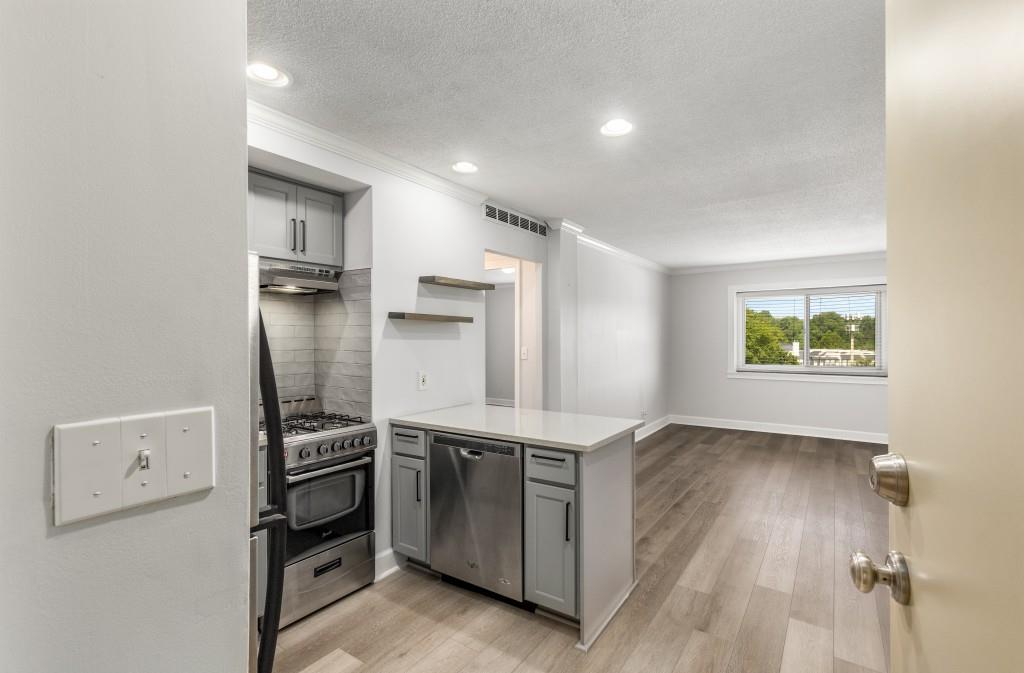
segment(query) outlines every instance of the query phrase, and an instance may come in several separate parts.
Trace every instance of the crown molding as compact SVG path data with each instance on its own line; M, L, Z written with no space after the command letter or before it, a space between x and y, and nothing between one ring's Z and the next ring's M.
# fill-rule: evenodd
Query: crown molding
M247 99L247 120L249 124L258 126L323 149L468 203L479 206L487 199L486 195L421 169L321 128L254 101Z
M660 273L666 274L670 273L669 269L658 263L648 259L618 248L598 239L582 234L577 234L576 237L579 243L621 258L636 265L653 270Z
M863 253L788 259L743 263L673 268L669 273L673 275L686 275L721 272L753 270L797 266L815 264L886 260L886 251Z

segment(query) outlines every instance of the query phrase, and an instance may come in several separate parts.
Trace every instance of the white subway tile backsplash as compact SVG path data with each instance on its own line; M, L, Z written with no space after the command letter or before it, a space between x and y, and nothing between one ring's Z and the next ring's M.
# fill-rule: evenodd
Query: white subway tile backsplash
M260 297L260 306L267 332L273 362L278 381L278 396L282 399L315 395L315 383L309 379L314 377L314 362L311 354L306 360L296 356L302 353L312 353L312 340L315 316L315 304L313 296L285 296L262 293Z
M292 296L261 294L260 305L267 331L278 384L279 397L283 399L316 396L323 410L371 418L371 391L370 274L369 269L342 273L339 293L310 296Z

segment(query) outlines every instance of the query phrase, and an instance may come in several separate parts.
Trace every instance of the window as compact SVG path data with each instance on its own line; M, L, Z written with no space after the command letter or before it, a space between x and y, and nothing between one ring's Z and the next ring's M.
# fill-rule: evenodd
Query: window
M792 290L737 292L737 371L883 376L887 375L884 354L883 323L885 304L885 285L872 285Z

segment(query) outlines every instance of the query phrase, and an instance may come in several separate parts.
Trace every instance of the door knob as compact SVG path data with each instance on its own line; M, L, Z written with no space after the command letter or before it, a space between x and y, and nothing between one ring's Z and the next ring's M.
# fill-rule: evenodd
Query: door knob
M891 551L887 554L884 565L876 565L867 554L859 550L850 555L849 566L851 578L856 588L863 593L869 593L875 588L876 584L881 584L889 587L893 600L900 604L905 605L909 604L911 591L909 570L904 555L897 551Z
M906 462L902 455L890 453L876 456L870 462L868 469L869 486L879 496L898 506L906 506L909 499L909 476Z

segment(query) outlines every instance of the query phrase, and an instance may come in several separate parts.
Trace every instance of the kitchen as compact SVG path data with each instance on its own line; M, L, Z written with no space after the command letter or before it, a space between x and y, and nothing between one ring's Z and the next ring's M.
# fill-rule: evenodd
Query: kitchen
M344 177L328 175L324 166L302 166L276 152L298 152L294 131L287 146L275 145L260 116L273 114L253 106L258 122L250 128L249 233L260 293L251 299L263 315L282 417L261 424L262 447L280 440L287 462L282 508L260 508L267 521L284 511L288 519L288 551L281 581L282 628L390 573L406 560L526 605L546 607L557 618L581 624L580 647L588 649L634 587L632 460L633 435L643 421L464 404L483 391L463 387L481 382L418 363L413 372L426 378L424 383L404 372L404 387L414 391L413 410L443 408L444 402L421 401L437 387L449 387L458 396L446 411L457 416L445 421L409 413L381 418L376 407L387 402L364 394L377 387L385 362L379 354L389 342L450 346L465 370L465 347L483 348L482 295L494 286L473 280L482 276L484 249L498 247L546 261L546 241L575 233L554 228L542 234L493 221L474 221L479 249L467 246L464 261L448 253L450 268L464 269L469 281L457 279L434 255L401 274L354 268L373 259L385 184L366 167L330 165L331 171L349 170ZM459 458L480 463L475 480L461 474L442 484L442 457L433 453L447 442L459 443ZM460 521L496 492L510 496L497 520ZM380 288L396 288L396 277L408 274L412 288L399 288L404 311L384 310ZM382 348L370 358L371 323L378 317L384 320ZM265 603L266 564L261 553L255 605ZM487 560L463 557L474 547L501 550ZM507 531L486 540L472 540L471 530ZM259 451L258 485L271 454ZM272 529L259 532L263 550L272 545ZM477 323L449 323L445 315L475 318ZM460 506L443 498L457 491L467 501ZM310 533L319 542L303 546L294 540ZM505 468L487 467L511 451ZM286 432L279 440L267 427L280 424ZM318 217L335 227L336 236L323 235L331 227L312 220ZM447 564L441 562L445 542L452 546ZM458 565L482 565L467 575ZM500 481L488 487L487 473ZM310 520L295 521L299 510Z
M0 99L0 189L7 207L0 229L0 425L8 458L0 477L0 669L36 673L357 673L369 671L687 673L940 673L1024 670L1015 632L1024 590L1019 580L1019 379L1020 287L1021 48L1021 3L906 0L898 3L333 2L266 0L96 2L5 0L0 13L4 92ZM500 367L491 362L495 310L505 311Z

